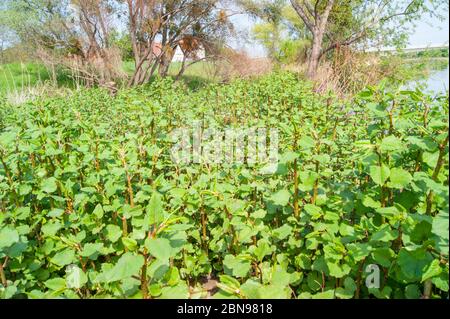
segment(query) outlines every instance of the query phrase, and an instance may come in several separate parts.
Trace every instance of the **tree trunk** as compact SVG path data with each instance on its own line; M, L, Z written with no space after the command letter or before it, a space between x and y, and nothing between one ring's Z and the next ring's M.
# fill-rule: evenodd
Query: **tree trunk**
M310 56L309 57L308 64L307 77L310 79L315 79L317 72L319 64L322 51L323 38L324 30L320 30L313 32L313 42Z
M4 41L2 40L0 43L0 64L3 64L4 62L4 48L3 50L4 45Z
M178 81L183 75L186 69L186 59L187 61L186 55L184 55L180 70L176 77L176 81Z
M170 66L172 62L173 58L175 54L176 47L174 48L172 48L163 54L163 56L161 57L159 69L159 74L161 77L165 77L168 75Z
M55 64L53 63L51 63L51 64L52 80L54 85L56 86L57 84L57 77L55 68Z
M309 79L313 79L317 76L317 71L322 52L323 39L327 26L329 16L334 4L335 0L327 0L326 6L322 13L318 13L317 6L311 8L307 1L298 2L298 0L290 0L291 3L294 9L305 24L313 36L313 43L311 53L309 57L308 64L307 76Z

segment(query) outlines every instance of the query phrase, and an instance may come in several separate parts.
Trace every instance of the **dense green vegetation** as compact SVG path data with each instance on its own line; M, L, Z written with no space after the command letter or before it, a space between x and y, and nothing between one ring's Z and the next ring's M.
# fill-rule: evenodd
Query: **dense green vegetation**
M115 98L100 89L81 90L65 98L43 99L15 107L0 101L0 295L4 298L203 298L211 295L218 298L447 298L449 273L448 115L448 96L430 98L419 91L391 92L382 87L367 89L350 102L343 102L330 95L314 95L309 84L288 73L280 73L249 81L239 80L227 85L213 84L193 93L170 79L154 82L148 86L120 91ZM280 160L275 173L270 174L263 165L177 165L171 160L170 151L173 145L168 133L177 128L190 125L199 119L204 127L263 127L279 129ZM368 288L365 284L370 264L380 267L380 288ZM217 291L204 288L207 279L218 279Z
M401 53L401 57L406 58L448 58L449 56L449 49L447 48L444 48L440 49L429 49L421 51L415 52L405 52Z

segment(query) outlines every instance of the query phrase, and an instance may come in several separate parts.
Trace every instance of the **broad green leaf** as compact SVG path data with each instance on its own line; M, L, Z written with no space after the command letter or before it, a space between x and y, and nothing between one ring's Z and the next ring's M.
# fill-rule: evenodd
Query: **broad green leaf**
M17 292L18 292L17 287L13 285L9 285L8 287L4 288L0 288L0 299L12 299Z
M19 241L19 234L16 229L12 229L8 227L5 227L0 230L0 251L11 246Z
M47 236L55 236L56 234L63 226L59 221L55 221L57 222L49 222L43 225L42 226L41 230L44 235Z
M442 272L438 277L434 277L432 280L432 283L439 289L445 292L448 292L449 290L449 281L448 268L446 272Z
M52 177L47 179L42 182L40 187L43 192L50 194L56 192L57 188L57 182L56 178Z
M122 237L122 242L123 244L128 250L133 251L137 249L138 247L137 241L134 239L127 237Z
M232 276L241 278L246 277L247 273L250 271L251 267L250 261L239 257L236 257L232 255L226 255L223 262L225 273L226 273Z
M273 201L275 205L284 206L286 206L289 202L291 195L289 191L285 190L281 190L271 196L271 201Z
M311 204L306 204L304 207L305 211L310 215L312 220L315 220L321 217L323 212L321 208L315 205Z
M83 248L82 252L79 254L83 257L85 257L93 260L97 260L98 256L102 254L101 252L104 246L104 244L102 243L88 243L84 245Z
M349 274L351 270L351 267L347 264L340 264L339 262L330 260L331 261L327 261L326 264L329 270L330 275L336 278L341 278Z
M185 283L181 281L178 285L171 287L166 287L162 288L161 293L162 294L158 297L161 299L184 299L184 300L189 298L189 289Z
M371 241L390 242L391 242L398 238L399 232L396 230L391 229L389 225L384 225L376 232L371 236Z
M98 218L101 219L103 217L104 213L104 212L103 208L101 204L98 204L95 208L93 212L91 213L94 215Z
M381 203L377 201L375 201L372 197L365 195L362 202L365 207L372 208L374 209L381 208Z
M348 249L350 255L355 261L359 261L363 260L369 255L372 250L372 247L367 243L354 243L347 245L346 249Z
M355 281L352 278L348 277L344 279L344 288L341 287L337 288L335 292L337 297L341 299L350 299L354 297L355 292L357 288Z
M178 268L172 266L166 274L164 278L168 285L173 286L179 284L180 280L180 274Z
M318 293L312 296L312 299L319 299L324 300L331 299L335 299L335 290L326 290L328 291Z
M432 153L428 152L424 152L423 157L423 162L426 163L429 167L434 168L438 165L437 164L439 156L439 152L434 152Z
M32 187L29 185L25 184L21 184L19 187L19 194L23 196L30 194L32 191Z
M30 215L31 212L30 207L20 207L15 210L15 218L18 220L23 220L27 219Z
M400 214L399 210L395 207L382 207L384 208L380 208L376 209L376 212L385 217L389 219L390 219L394 218Z
M437 259L436 259L431 262L431 263L427 268L425 272L426 273L423 273L421 282L423 283L424 282L431 278L439 276L441 274L442 270L440 266L440 261Z
M285 287L275 284L263 285L256 281L249 278L240 288L241 293L248 299L288 299L292 296L289 287Z
M15 138L16 140L17 135L15 132L9 131L11 132L4 132L1 134L0 135L0 147L4 148L5 149L12 144L14 144Z
M410 184L413 179L412 175L408 172L402 169L398 168L392 168L390 174L390 181L387 185L392 188L402 189L406 187Z
M106 226L106 235L107 239L114 243L115 242L117 242L122 235L122 230L119 226L110 224Z
M61 290L66 289L66 280L63 278L54 278L47 280L44 284L46 287L54 291L58 291Z
M258 261L261 262L264 258L265 256L270 254L272 250L271 249L269 245L265 242L260 242L257 247L254 251L255 256L256 256Z
M366 107L367 109L376 116L381 117L383 117L387 115L385 106L382 105L378 103L371 102L366 105Z
M176 252L171 245L170 241L168 239L164 238L159 238L155 239L150 239L146 240L145 245L151 255L158 259L162 261L168 261L169 259L170 258L174 256Z
M386 183L390 176L390 169L385 165L381 165L383 166L371 166L370 169L370 175L372 179L377 185L382 186Z
M408 285L405 289L405 297L408 299L420 299L421 295L421 292L418 286L419 285L412 284L414 285Z
M372 253L372 257L376 263L384 267L388 268L392 265L391 264L395 257L395 253L392 249L385 247L379 247L381 248L376 248Z
M284 225L278 228L273 230L273 236L279 240L283 240L289 236L290 235L292 231L292 227L286 224L284 224Z
M66 271L66 285L68 288L75 289L79 289L81 288L87 283L88 279L86 275L83 271L82 269L77 266L70 266Z
M437 248L447 256L449 255L449 215L448 211L441 211L433 220L432 229L432 233L437 237L436 242L437 240Z
M291 274L286 271L283 267L279 265L275 265L272 270L271 280L271 284L283 287L287 287L290 283L291 279Z
M229 293L234 294L240 289L240 285L239 281L238 281L232 277L227 275L221 275L220 278L220 282L218 283L218 287L223 290Z
M370 288L368 289L369 293L370 294L374 295L376 298L381 299L390 299L391 297L392 292L392 288L388 286L386 286L382 289Z
M126 279L138 274L140 271L144 263L144 258L140 255L136 255L130 252L123 254L113 268L103 274L104 281L109 283Z
M284 153L281 157L280 162L283 163L291 163L295 161L299 156L297 153L291 151Z
M299 185L299 190L304 191L304 192L311 191L314 187L315 183L319 177L319 176L316 172L308 171L300 171L299 174L300 179L301 183Z
M398 265L399 265L403 275L411 282L420 281L423 275L426 271L433 259L430 253L425 250L421 248L417 249L413 251L409 251L404 248L399 252L398 259Z
M144 221L144 226L146 230L148 230L152 224L153 225L158 224L164 221L164 213L162 200L161 195L155 192L152 196L150 200L149 204L146 209L146 213Z
M382 141L380 147L380 148L383 153L386 152L392 152L401 151L405 150L405 146L403 142L398 138L394 136L390 135L392 136L385 137Z
M257 219L262 219L267 215L267 211L262 209L261 209L251 214L251 217Z
M61 267L68 265L74 262L75 260L75 252L71 249L66 249L57 253L51 258L51 262Z
M52 210L46 215L49 217L54 218L58 218L62 216L63 216L63 215L65 211L62 209L58 209L56 208Z
M345 237L346 236L354 236L355 234L355 228L345 223L341 223L339 227L339 231L341 235Z
M298 143L299 147L305 150L306 150L313 148L315 145L315 143L314 139L308 136L303 136L299 141Z
M248 279L244 284L240 286L241 293L248 299L261 299L262 297L262 292L261 290L263 286L258 282L252 279Z

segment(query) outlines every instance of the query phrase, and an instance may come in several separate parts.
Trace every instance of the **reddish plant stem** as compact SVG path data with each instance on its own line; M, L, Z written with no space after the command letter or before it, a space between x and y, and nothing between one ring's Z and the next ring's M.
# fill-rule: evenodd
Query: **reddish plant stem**
M449 141L449 136L448 134L446 138L444 141L439 147L439 155L437 164L433 174L432 179L436 182L439 176L439 175L444 163L445 150ZM426 204L426 215L430 215L432 211L432 205L434 197L434 193L431 189L427 197Z
M6 288L8 286L6 277L4 269L4 268L6 264L7 260L6 258L4 263L0 262L0 278L2 285Z
M148 258L146 250L144 253L144 265L142 266L141 273L141 290L143 298L144 299L148 299L148 290L147 271L147 266Z

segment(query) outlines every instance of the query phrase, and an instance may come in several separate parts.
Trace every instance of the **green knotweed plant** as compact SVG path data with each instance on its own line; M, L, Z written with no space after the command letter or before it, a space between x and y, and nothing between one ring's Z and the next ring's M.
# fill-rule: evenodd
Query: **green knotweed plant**
M448 96L430 97L419 91L388 91L383 87L367 88L351 101L338 100L332 93L318 96L309 85L289 73L276 73L251 81L237 80L229 84L213 84L193 92L169 80L158 80L145 87L120 91L115 98L98 88L76 92L71 97L36 100L19 106L0 100L0 298L8 298L272 298L448 298L449 279ZM170 132L199 123L201 129L268 128L279 130L279 159L276 164L198 163L175 163L170 155L174 144Z

